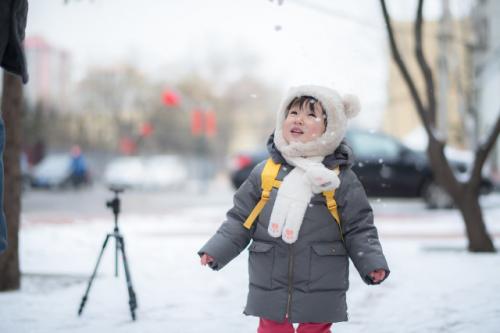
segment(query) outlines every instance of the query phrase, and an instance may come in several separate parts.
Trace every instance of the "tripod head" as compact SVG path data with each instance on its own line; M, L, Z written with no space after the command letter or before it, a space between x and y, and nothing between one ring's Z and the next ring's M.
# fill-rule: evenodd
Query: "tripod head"
M124 187L116 186L111 186L110 185L109 190L115 193L115 196L125 191L125 188Z
M116 186L112 186L108 189L113 192L114 192L114 197L112 200L106 201L106 207L111 208L115 217L115 226L116 228L117 220L118 216L120 212L120 201L119 194L124 192L125 188Z

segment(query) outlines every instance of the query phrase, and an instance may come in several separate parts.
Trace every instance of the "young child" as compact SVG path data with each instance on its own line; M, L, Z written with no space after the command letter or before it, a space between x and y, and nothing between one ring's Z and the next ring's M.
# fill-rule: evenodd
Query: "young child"
M268 150L274 164L280 164L276 180L282 183L270 192L269 199L250 227L246 220L261 199L263 177L266 161L257 165L235 194L233 208L228 211L226 220L215 234L200 250L201 264L219 270L240 253L253 240L249 248L249 292L244 314L261 317L257 333L294 333L293 323L300 323L297 332L329 332L333 322L347 321L346 292L348 288L348 256L352 261L366 284L380 284L390 273L380 244L377 231L373 223L373 213L361 184L351 168L353 158L351 149L342 141L346 131L347 119L356 116L360 109L359 100L350 94L342 97L335 91L325 87L307 85L291 88L285 97L278 112L275 132L268 141ZM334 197L337 205L327 205L326 192L335 191Z

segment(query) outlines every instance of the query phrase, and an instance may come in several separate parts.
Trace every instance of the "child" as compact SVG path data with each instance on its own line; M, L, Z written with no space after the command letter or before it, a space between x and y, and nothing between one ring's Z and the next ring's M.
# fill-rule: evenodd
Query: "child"
M352 261L366 284L380 284L390 273L384 256L373 221L373 213L361 184L350 167L353 161L352 151L342 140L346 131L347 119L355 116L360 110L359 101L355 96L347 95L342 98L337 92L325 87L307 85L290 89L278 112L276 130L267 143L272 162L280 168L275 180L280 181L279 189L273 188L270 192L269 199L253 222L247 220L262 197L263 171L267 162L263 162L256 166L234 196L234 206L227 214L227 220L198 253L201 257L201 264L219 270L240 253L253 240L249 248L249 292L244 314L261 317L257 333L294 333L293 323L299 323L298 332L329 332L333 322L347 321L346 292L348 288L348 256ZM333 192L337 207L330 202L325 193ZM334 171L337 166L340 173Z

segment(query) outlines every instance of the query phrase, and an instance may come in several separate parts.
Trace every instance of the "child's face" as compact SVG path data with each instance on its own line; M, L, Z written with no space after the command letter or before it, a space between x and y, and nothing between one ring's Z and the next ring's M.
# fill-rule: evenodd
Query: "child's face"
M298 141L304 143L315 139L321 136L325 130L324 114L320 103L317 102L312 104L308 103L304 103L302 106L298 103L292 105L283 124L283 135L285 140L289 143Z

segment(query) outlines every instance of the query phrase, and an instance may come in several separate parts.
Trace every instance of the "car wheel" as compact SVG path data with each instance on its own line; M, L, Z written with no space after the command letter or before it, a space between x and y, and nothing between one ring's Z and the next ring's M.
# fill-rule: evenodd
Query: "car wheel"
M432 209L436 209L453 208L453 201L449 194L440 186L433 181L430 181L423 187L422 196L426 204L427 208Z

